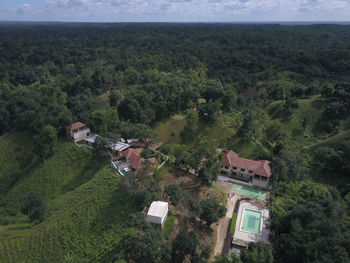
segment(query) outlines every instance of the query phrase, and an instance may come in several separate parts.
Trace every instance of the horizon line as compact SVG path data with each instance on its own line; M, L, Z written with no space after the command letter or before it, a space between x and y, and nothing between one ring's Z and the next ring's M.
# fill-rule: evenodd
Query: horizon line
M275 24L282 23L326 23L336 24L343 23L350 24L350 20L271 20L251 21L247 20L237 21L75 21L53 20L0 20L0 23L92 23L99 24L125 23L123 24L130 23L159 23L181 23L183 24L188 23L195 24L195 23L199 24L203 23L210 24L220 24L234 23L241 24L270 23L277 23Z

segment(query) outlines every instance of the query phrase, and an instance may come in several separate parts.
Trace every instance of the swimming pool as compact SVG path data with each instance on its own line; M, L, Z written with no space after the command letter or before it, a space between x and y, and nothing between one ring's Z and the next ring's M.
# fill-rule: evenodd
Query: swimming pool
M249 209L245 208L243 213L241 225L241 230L255 234L260 234L261 232L261 221L262 213L259 211Z

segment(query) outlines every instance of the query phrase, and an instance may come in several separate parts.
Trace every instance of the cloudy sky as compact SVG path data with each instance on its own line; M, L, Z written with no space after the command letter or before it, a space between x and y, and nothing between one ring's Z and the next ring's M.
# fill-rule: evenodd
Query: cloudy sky
M23 0L0 0L0 20L43 21L66 21L121 22L213 22L272 21L350 21L350 0Z

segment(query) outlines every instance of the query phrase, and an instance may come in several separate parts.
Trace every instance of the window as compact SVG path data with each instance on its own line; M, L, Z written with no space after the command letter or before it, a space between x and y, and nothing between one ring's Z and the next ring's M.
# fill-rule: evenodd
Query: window
M260 176L256 175L254 175L254 179L256 179L260 180Z
M236 170L237 168L238 167L234 167L233 165L233 169Z
M241 171L244 172L245 172L245 169L241 168Z
M261 177L262 182L263 181L267 181L267 178L265 177Z
M249 173L252 173L252 170L249 170Z

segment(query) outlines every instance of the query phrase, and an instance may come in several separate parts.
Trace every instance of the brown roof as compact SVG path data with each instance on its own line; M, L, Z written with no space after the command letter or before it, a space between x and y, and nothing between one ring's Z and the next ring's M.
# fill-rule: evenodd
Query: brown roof
M229 150L231 151L226 152L222 160L222 164L225 166L235 167L242 168L247 170L251 170L254 174L269 178L271 175L270 161L264 160L255 161L239 157L238 154L233 151Z
M156 160L155 158L143 159L145 158L141 157L141 153L142 149L134 149L130 148L128 149L123 151L122 153L125 159L129 160L130 161L132 166L136 167L136 170L140 170L139 169L144 167L143 163L144 164L148 161L153 164L154 164Z
M73 123L70 128L71 131L81 128L86 126L87 125L81 122L75 122L77 123Z

